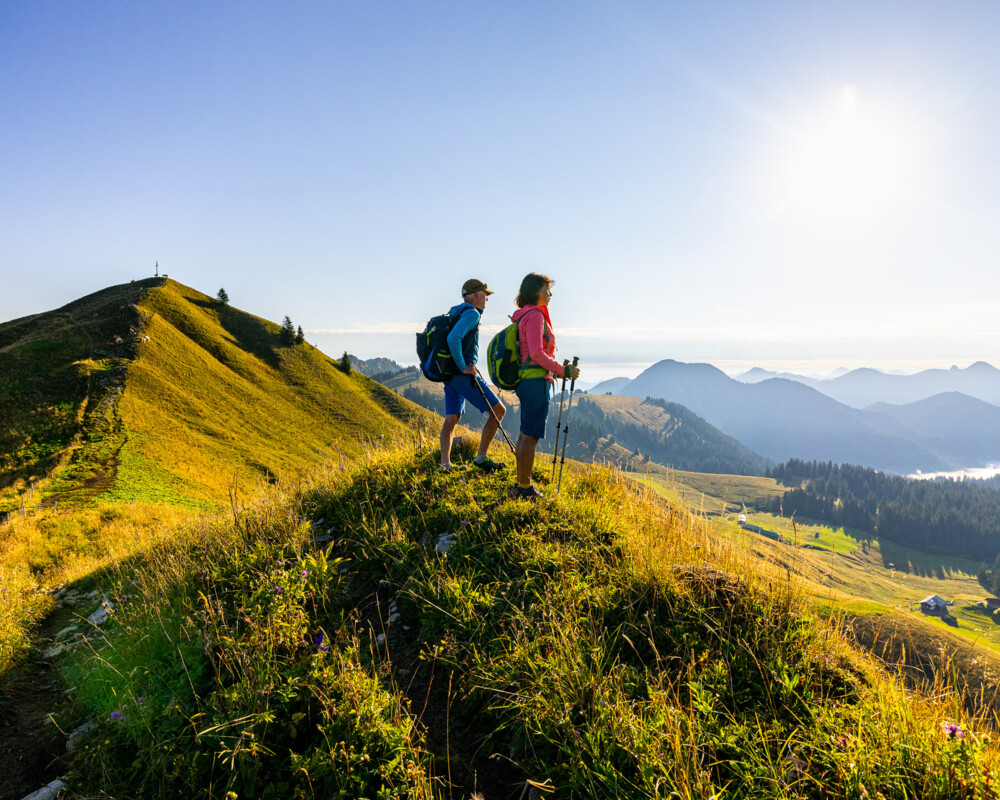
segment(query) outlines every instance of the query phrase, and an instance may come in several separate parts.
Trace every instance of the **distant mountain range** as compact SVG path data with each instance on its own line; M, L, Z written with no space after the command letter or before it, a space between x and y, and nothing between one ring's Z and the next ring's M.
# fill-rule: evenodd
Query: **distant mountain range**
M710 364L687 364L668 359L653 365L633 380L614 379L594 386L590 393L657 398L682 405L749 448L774 461L797 458L863 465L891 472L938 471L1000 462L1000 408L980 396L994 397L1000 402L1000 371L981 361L964 370L929 370L913 376L888 375L872 370L857 370L827 381L782 377L766 377L757 369L735 380ZM834 397L827 390L858 403L869 400L864 409ZM962 392L946 386L962 386L978 393ZM815 382L824 385L824 392L811 384Z
M391 359L381 357L377 357L369 359L362 359L352 354L348 354L352 367L363 374L370 377L375 376L388 376L396 374L402 371L404 367Z
M1000 405L1000 370L981 360L964 369L954 366L949 369L929 369L910 375L889 374L870 368L856 369L834 378L820 379L784 372L779 373L756 368L736 377L743 383L757 383L774 378L781 378L805 384L846 405L856 408L865 408L875 403L883 402L896 405L916 402L943 393L958 392L995 405Z

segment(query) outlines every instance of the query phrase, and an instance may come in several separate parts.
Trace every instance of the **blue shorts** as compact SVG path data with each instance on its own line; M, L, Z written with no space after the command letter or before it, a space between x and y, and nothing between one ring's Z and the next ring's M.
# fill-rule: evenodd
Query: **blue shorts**
M520 402L520 431L527 436L539 439L544 438L552 384L547 378L527 378L520 381L515 391Z
M482 413L486 413L500 401L496 394L492 390L480 377L476 376L475 380L480 388L478 388L469 375L460 374L447 381L444 388L445 394L445 415L462 415L464 412L466 399L474 407Z

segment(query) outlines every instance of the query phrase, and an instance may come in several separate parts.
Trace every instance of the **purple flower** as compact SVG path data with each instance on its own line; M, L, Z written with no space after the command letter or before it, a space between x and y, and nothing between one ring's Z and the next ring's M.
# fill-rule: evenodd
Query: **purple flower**
M842 736L838 739L837 746L841 749L846 749L848 744L848 740L846 736Z
M138 697L137 700L137 704L141 705L142 704L145 702L145 698L143 697Z
M465 526L469 525L469 521L467 520L462 520L460 524L463 526Z
M949 738L964 738L965 734L964 730L958 725L953 723L943 722L940 726L945 735Z
M113 710L110 715L110 720L116 722L122 722L125 718L124 714L119 710Z
M309 572L308 570L304 569L301 572L302 577L304 577L308 576Z
M320 633L315 637L314 642L315 645L319 651L325 653L329 652L329 647L324 645L324 634Z

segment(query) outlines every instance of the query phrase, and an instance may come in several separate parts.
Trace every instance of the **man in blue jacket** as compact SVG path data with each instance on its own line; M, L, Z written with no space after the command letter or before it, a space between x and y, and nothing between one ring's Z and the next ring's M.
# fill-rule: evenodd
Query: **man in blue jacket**
M449 315L457 319L447 338L448 347L458 374L445 382L445 417L440 433L441 457L441 470L447 472L453 469L450 456L455 429L464 410L466 401L481 412L488 415L483 426L477 455L472 468L488 473L507 466L488 458L487 452L505 412L505 407L485 381L480 377L477 369L480 321L488 299L492 293L484 282L471 278L462 285L463 302L450 309Z

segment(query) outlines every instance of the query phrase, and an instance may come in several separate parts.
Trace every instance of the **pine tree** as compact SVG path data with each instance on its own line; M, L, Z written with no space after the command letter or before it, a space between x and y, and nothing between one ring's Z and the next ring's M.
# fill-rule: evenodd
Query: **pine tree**
M304 333L301 325L298 325L295 340L295 344L303 344L305 340L304 337Z
M295 328L289 316L286 315L282 322L282 328L281 339L283 344L288 345L292 345L295 340Z
M340 361L340 369L346 374L350 374L351 370L351 361L349 356L346 350L345 350L342 357Z
M217 294L217 298L220 303L227 306L229 302L229 298L228 294L224 288L220 288Z

